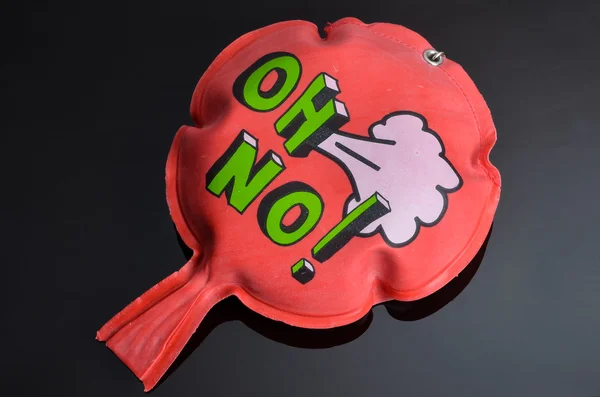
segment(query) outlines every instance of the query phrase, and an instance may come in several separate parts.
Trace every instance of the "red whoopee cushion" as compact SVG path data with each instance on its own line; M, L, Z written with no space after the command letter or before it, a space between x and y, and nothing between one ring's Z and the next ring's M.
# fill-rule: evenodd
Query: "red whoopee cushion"
M184 242L193 249L193 257L179 270L143 294L101 328L97 335L143 381L146 390L153 388L183 348L210 308L225 297L236 296L249 308L269 318L304 328L331 328L359 320L375 304L390 300L417 300L435 292L459 274L477 253L490 228L500 195L500 175L488 158L497 136L488 107L472 81L459 65L444 56L424 55L432 46L421 36L401 26L385 23L365 24L351 17L327 26L324 40L314 25L304 21L282 22L248 33L231 44L214 60L196 87L190 107L195 126L182 126L175 136L166 167L167 198L172 217Z

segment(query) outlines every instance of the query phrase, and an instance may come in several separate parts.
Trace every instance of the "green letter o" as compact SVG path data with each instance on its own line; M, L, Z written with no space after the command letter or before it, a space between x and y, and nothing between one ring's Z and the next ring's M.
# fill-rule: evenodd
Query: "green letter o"
M314 189L302 182L290 182L277 188L265 196L260 205L258 211L258 220L260 228L267 237L276 244L284 246L295 244L311 232L315 227L321 218L323 210L323 202L321 198ZM301 213L291 225L285 225L283 222L285 215L296 206L300 207Z
M287 53L277 52L263 57L252 65L235 80L233 91L236 98L240 102L252 110L264 112L273 110L283 103L295 89L299 81L301 74L301 65L298 59L291 54ZM267 91L261 90L261 85L263 81L274 70L277 74L277 82Z

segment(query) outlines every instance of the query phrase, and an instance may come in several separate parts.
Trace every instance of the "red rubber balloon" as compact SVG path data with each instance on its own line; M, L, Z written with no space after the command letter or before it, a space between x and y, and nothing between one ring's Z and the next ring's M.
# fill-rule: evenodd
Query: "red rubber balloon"
M458 275L477 253L489 231L500 196L500 174L488 159L497 137L490 112L473 82L458 64L431 49L431 45L419 35L403 27L385 23L365 24L355 18L346 18L328 26L323 40L313 24L303 21L282 22L251 32L236 40L217 57L200 80L192 98L191 113L196 126L182 126L174 138L166 166L167 197L171 215L184 242L193 249L193 256L182 268L143 294L101 328L97 335L143 381L146 390L153 388L180 352L209 310L224 297L235 296L251 309L271 319L306 328L332 328L354 322L366 314L374 304L390 300L413 301L432 294Z

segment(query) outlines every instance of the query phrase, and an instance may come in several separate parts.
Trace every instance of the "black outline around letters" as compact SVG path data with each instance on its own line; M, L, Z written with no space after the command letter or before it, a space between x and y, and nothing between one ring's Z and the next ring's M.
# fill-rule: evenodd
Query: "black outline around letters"
M314 259L322 263L329 259L351 241L353 237L359 236L360 231L376 220L391 212L387 199L377 192L370 197L375 196L377 203L369 208L368 210L360 215L338 234L326 245L317 253L314 252L314 245L311 250L311 254ZM321 240L344 220L344 215L341 220L329 230L315 246L319 244Z
M227 205L235 209L238 213L243 214L258 197L286 168L282 158L272 150L268 150L258 162L255 161L258 153L258 139L245 130L242 130L223 154L210 168L206 174L205 188L209 193L218 198L225 194L227 201ZM269 183L255 195L255 197L251 200L242 212L230 204L231 195L235 181L235 176L226 184L221 194L217 195L210 190L208 186L219 172L230 159L237 150L245 142L244 134L247 134L256 141L255 151L253 161L247 181L251 181L258 171L272 159L274 155L281 160L281 169Z
M303 70L300 60L293 54L281 51L267 54L256 61L237 77L232 88L233 96L243 105L252 111L264 113L273 111L286 102L289 97L296 89L301 79ZM269 61L282 56L289 56L295 59L299 66L299 73L298 78L288 94L273 108L265 110L256 109L250 106L245 100L243 92L248 78L259 68ZM260 95L264 98L273 98L283 86L288 76L286 71L280 67L276 67L263 76L259 85L259 93L267 95ZM266 92L261 90L260 87L267 76L274 71L278 74L276 83ZM276 88L277 92L274 91Z
M257 219L260 229L267 238L274 243L280 246L287 246L296 244L307 236L313 231L320 221L325 209L325 204L321 196L316 190L306 183L298 181L291 181L274 189L266 195L260 202L257 213ZM308 192L313 194L318 198L321 203L321 213L313 226L300 238L294 242L289 244L281 244L273 240L266 231L266 221L269 213L273 205L281 198L293 192ZM308 208L301 203L297 203L288 209L282 218L282 220L290 210L296 206L300 206L301 214L291 225L287 226L281 223L282 227L292 228L300 221L302 222L298 227L302 226L308 217Z
M331 101L335 104L336 101L342 104L346 112L346 116L338 113L336 108L334 114L328 119L307 139L298 147L294 153L289 153L284 144L284 149L289 156L303 158L308 156L312 150L317 150L319 144L329 137L332 133L336 132L350 120L350 115L347 107L344 102L337 100L337 96L342 93L338 80L325 72L321 72L314 77L299 96L273 124L274 131L281 137L285 138L285 142L298 131L307 120L303 110L297 114L280 133L277 129L277 122L286 115L289 110L302 100L309 87L322 75L325 80L326 76L334 80L338 86L338 90L336 91L326 86L313 97L311 98L311 102L316 112L319 112L325 105Z

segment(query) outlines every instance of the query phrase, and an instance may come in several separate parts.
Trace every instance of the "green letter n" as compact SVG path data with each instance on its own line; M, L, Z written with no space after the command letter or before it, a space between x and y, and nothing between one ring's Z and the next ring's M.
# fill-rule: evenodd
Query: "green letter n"
M253 137L243 129L227 150L214 164L206 174L206 189L219 198L224 191L229 205L236 209L239 213L243 213L254 200L285 168L282 160L277 154L270 150L255 164L257 153L257 139Z

